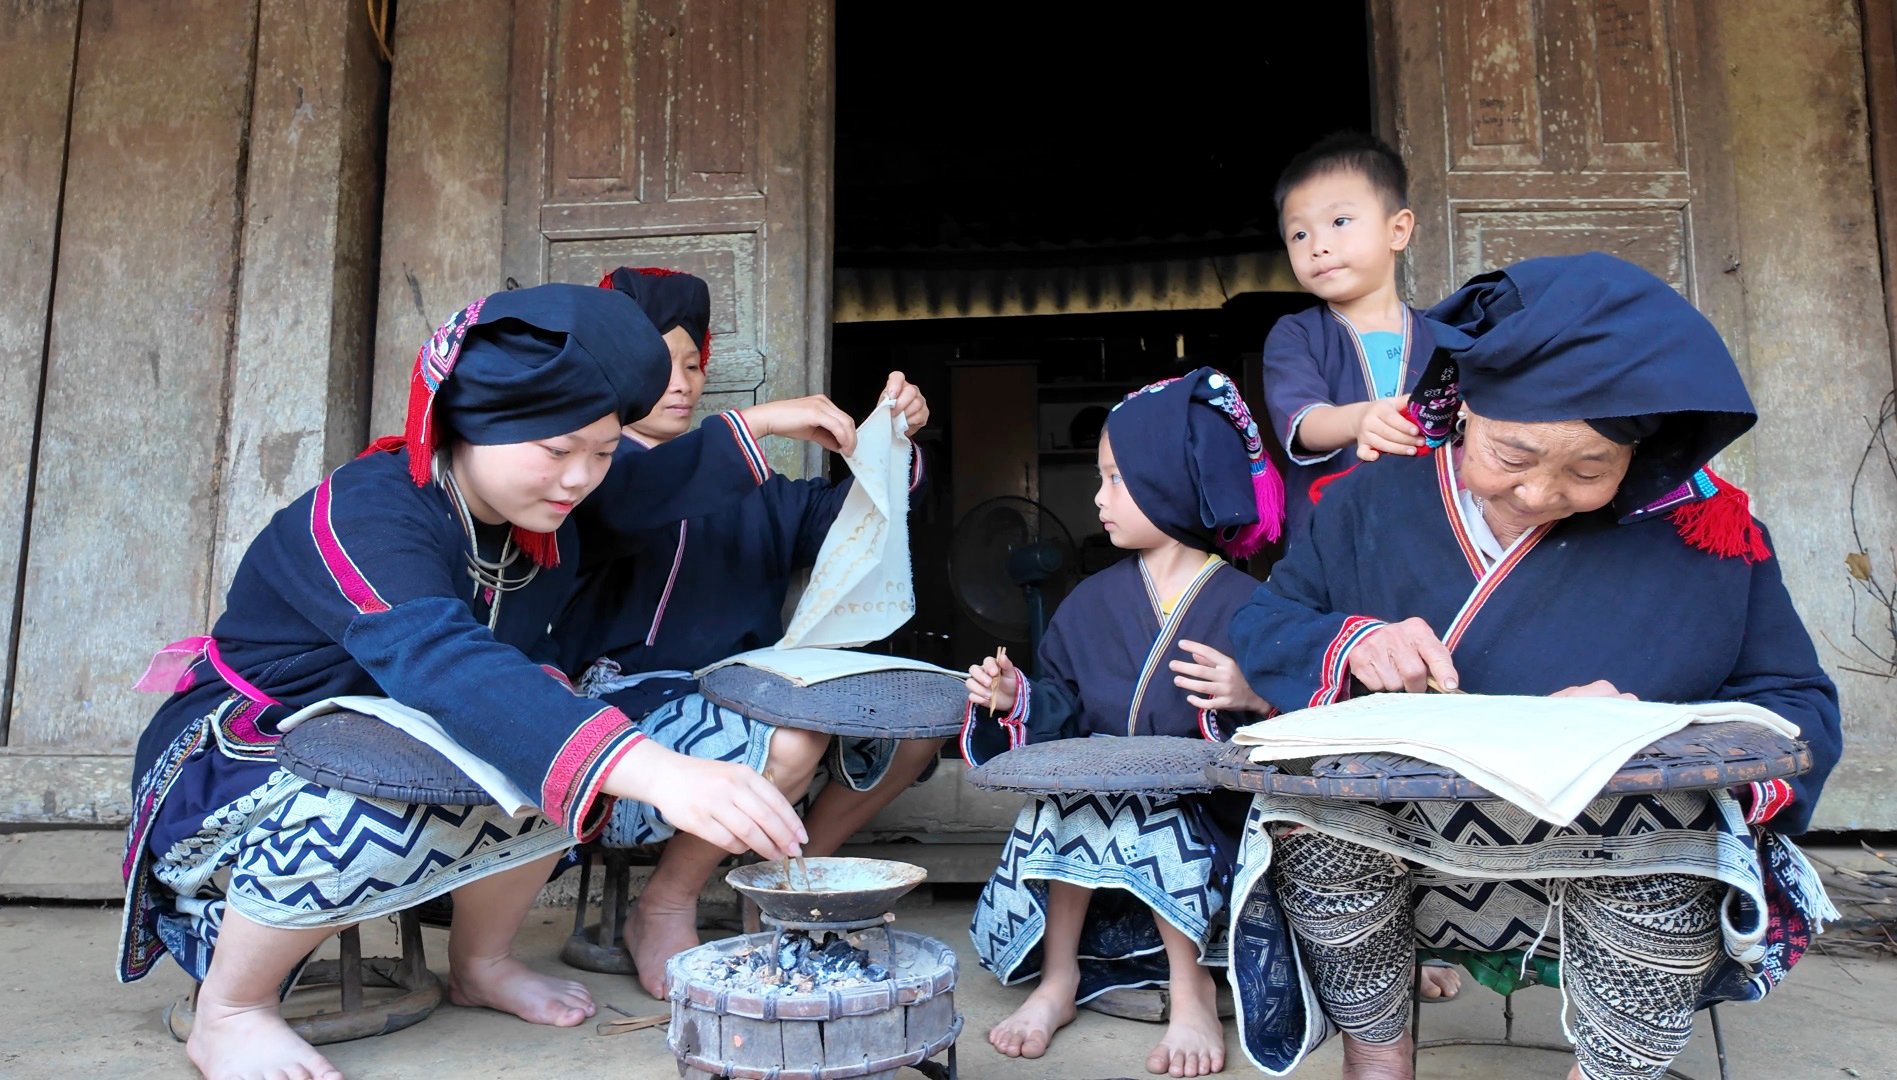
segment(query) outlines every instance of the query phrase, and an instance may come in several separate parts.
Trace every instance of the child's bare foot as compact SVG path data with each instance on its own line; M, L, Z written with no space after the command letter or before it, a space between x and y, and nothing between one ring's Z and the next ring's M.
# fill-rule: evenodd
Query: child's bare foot
M597 1011L586 987L577 982L540 974L509 955L496 960L468 962L452 967L449 984L449 999L460 1006L485 1007L512 1014L532 1023L564 1027L578 1026Z
M1368 1044L1347 1035L1343 1036L1344 1054L1343 1080L1414 1080L1411 1058L1411 1036L1407 1032L1400 1038L1388 1044Z
M1145 1065L1150 1073L1178 1077L1196 1077L1222 1072L1225 1062L1224 1034L1217 1010L1217 985L1209 970L1194 963L1170 981L1169 1023L1165 1035L1148 1057Z
M654 999L666 999L666 964L674 955L701 945L697 927L696 894L684 909L669 909L653 902L649 892L629 912L622 933L633 958L640 984Z
M1461 985L1461 975L1459 970L1453 967L1444 967L1425 963L1420 966L1420 992L1423 999L1448 1001L1458 995Z
M282 1019L275 1002L255 1007L226 1008L205 1002L201 996L186 1048L187 1056L207 1080L342 1080L342 1073L309 1044L295 1034Z
M1054 1033L1075 1019L1074 989L1063 983L1050 984L1044 979L1015 1012L991 1029L988 1039L998 1052L1011 1057L1039 1058L1046 1053Z

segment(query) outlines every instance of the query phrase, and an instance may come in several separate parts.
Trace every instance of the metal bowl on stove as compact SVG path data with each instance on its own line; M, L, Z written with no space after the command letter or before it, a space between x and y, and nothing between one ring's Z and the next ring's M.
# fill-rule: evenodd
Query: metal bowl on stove
M899 899L927 879L927 870L912 864L888 860L828 857L754 863L738 867L726 874L727 883L755 903L764 915L780 923L837 923L872 919L885 913Z

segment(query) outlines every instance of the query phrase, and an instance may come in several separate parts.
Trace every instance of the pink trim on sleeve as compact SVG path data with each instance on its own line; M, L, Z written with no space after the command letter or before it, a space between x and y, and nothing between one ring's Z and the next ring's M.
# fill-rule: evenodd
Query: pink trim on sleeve
M361 615L389 611L391 607L376 591L349 556L335 533L331 519L331 487L334 476L333 472L320 483L313 497L311 513L311 529L312 537L327 570L341 592Z
M610 751L615 759L624 748L614 745L632 726L630 719L616 707L604 706L575 730L555 756L543 780L541 795L541 809L559 825L572 827L575 811L584 811L604 778L606 769L593 767ZM632 745L637 739L626 742L625 747ZM591 782L583 782L591 773Z
M1328 646L1321 662L1319 686L1308 703L1312 707L1334 703L1348 696L1348 658L1350 651L1372 632L1386 625L1383 621L1363 616L1352 616L1346 619Z
M714 415L726 422L739 446L740 450L751 470L756 484L762 485L772 474L772 469L741 413L735 410L728 410Z

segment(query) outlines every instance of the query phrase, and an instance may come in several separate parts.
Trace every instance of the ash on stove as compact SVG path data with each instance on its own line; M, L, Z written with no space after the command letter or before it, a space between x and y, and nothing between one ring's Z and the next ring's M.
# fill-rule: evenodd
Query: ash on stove
M787 930L778 940L774 965L771 944L747 946L731 953L709 953L702 957L692 957L687 974L694 982L709 983L730 989L766 993L808 993L820 989L856 987L887 980L891 976L886 966L873 960L868 952L851 944L845 937L824 931L826 941L802 930Z

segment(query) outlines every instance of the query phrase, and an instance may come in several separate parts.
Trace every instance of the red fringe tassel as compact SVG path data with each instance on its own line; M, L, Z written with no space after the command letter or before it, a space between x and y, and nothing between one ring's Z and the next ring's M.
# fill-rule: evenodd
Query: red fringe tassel
M1744 490L1725 481L1711 470L1706 469L1717 491L1711 497L1681 506L1669 515L1683 540L1690 546L1723 558L1739 556L1749 564L1770 557L1772 553L1764 538L1763 531L1750 512L1749 497Z

